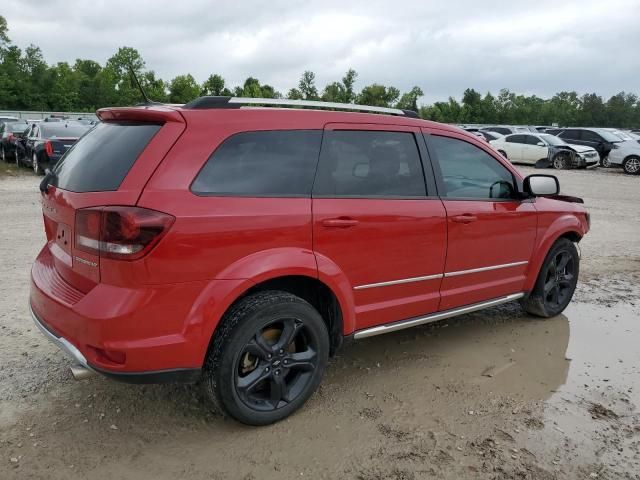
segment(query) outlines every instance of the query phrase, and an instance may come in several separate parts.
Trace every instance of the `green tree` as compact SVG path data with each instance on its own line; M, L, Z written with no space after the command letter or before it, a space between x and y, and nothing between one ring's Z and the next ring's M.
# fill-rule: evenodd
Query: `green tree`
M356 100L357 104L374 106L389 107L394 104L398 100L400 93L398 89L394 87L386 87L382 85L373 83L375 84L364 87L360 94L357 96Z
M403 94L395 107L402 109L411 110L417 112L418 110L417 99L424 95L423 91L419 87L415 86L408 92Z
M225 90L225 80L221 75L217 74L213 74L208 77L208 79L202 84L201 95L209 95L218 96L223 95L223 91Z
M131 69L140 80L144 74L145 63L141 55L136 49L129 47L120 47L116 53L108 59L104 69L109 71L110 75L104 77L114 80L114 89L118 92L115 96L118 105L132 105L140 102L143 100L139 90L130 73Z
M1 14L0 16L0 47L4 48L4 47L10 43L10 40L8 34L8 25L6 20Z
M200 87L194 78L191 74L177 76L169 83L169 102L173 103L182 104L186 103L198 97L200 93Z
M298 87L299 91L302 95L302 99L307 100L318 100L319 98L318 91L315 85L315 74L311 71L305 71L302 76L299 82Z

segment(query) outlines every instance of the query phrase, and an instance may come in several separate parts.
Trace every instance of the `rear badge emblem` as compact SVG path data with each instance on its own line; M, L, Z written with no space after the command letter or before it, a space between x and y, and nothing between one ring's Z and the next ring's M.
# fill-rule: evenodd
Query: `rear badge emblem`
M90 261L77 256L74 256L74 259L83 264L93 267L97 267L98 264L95 262Z

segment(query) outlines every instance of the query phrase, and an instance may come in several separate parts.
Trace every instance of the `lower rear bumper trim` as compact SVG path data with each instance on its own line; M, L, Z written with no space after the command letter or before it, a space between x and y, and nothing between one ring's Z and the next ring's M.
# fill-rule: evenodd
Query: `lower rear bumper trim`
M195 383L201 376L201 368L183 368L163 370L136 372L116 372L102 369L93 365L89 364L84 355L72 344L62 336L58 336L50 330L34 311L30 303L29 308L33 321L44 336L78 364L87 369L95 372L112 379L126 383L141 384L182 383Z

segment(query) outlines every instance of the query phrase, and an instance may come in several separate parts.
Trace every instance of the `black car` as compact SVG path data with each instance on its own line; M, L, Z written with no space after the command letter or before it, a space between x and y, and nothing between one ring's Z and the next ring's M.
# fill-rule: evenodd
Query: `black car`
M17 154L19 141L27 127L27 123L23 121L11 121L9 122L0 122L0 158L5 162L12 158L17 160Z
M92 128L90 126L67 122L42 122L30 126L23 138L25 153L24 159L19 160L32 167L35 173L43 175L45 167L52 168L67 150L85 133Z
M570 144L588 146L594 148L598 153L601 161L606 157L613 148L615 143L620 143L624 140L614 134L603 129L593 128L566 128L556 135Z

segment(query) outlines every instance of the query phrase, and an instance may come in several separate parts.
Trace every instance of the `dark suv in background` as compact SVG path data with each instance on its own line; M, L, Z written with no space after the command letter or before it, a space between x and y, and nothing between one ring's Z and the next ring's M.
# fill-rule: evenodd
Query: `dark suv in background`
M604 129L594 128L566 128L555 134L569 144L578 145L582 145L594 148L598 152L601 162L609 153L614 148L614 143L619 143L623 141L622 139L610 132Z

